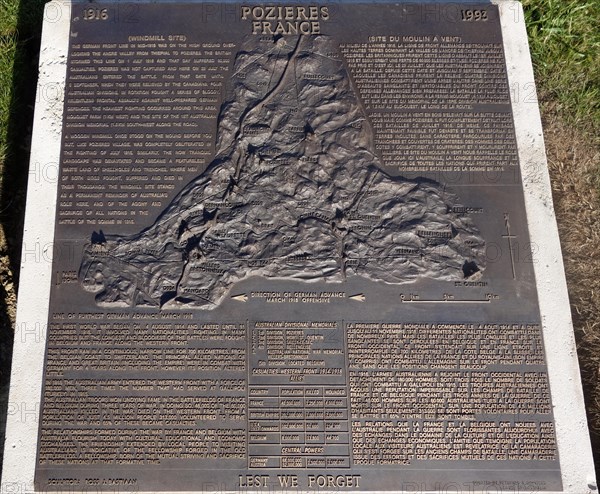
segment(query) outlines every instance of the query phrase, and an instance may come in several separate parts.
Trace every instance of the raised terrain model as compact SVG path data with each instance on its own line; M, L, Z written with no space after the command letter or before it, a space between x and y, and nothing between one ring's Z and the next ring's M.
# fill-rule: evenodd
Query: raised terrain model
M177 195L152 226L132 236L116 236L93 232L91 244L86 247L79 277L85 288L97 293L97 303L105 305L215 308L236 282L252 276L314 282L341 282L351 275L393 284L413 281L417 278L456 279L473 276L484 268L484 243L472 221L457 208L456 197L444 192L439 183L392 176L382 170L373 141L373 132L350 77L331 39L323 36L275 37L270 43L255 35L238 51L227 94L219 115L215 157L205 171Z

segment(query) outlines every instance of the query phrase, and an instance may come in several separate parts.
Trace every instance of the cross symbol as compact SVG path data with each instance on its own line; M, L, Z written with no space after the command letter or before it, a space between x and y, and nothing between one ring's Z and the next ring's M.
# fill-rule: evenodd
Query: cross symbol
M504 220L506 229L506 233L502 235L502 238L506 238L508 242L511 264L513 279L516 279L515 265L513 252L512 247L512 239L516 239L516 235L512 235L510 231L509 213L504 213Z

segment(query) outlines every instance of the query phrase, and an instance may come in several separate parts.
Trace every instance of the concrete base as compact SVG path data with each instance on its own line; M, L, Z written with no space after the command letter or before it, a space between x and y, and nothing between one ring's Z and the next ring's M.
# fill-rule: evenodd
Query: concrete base
M37 102L35 114L17 317L5 452L2 476L2 492L20 493L35 492L34 478L38 436L38 427L52 270L52 257L61 139L63 104L70 25L70 4L55 0L45 7ZM514 96L513 109L531 242L536 245L534 265L544 337L564 492L576 494L597 492L592 454L587 424L560 246L553 207L540 118L522 8L518 2L497 0L500 11L509 81Z

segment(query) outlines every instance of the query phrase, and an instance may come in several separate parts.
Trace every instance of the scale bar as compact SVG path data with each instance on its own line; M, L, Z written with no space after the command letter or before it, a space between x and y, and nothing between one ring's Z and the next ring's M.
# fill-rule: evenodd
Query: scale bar
M490 303L491 301L489 298L484 300L401 300L401 302L406 303L468 303Z

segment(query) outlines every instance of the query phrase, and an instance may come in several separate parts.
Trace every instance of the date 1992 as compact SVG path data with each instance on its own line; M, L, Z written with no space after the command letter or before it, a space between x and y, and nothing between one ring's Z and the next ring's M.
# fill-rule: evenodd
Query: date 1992
M463 21L488 21L488 14L486 10L482 9L468 9L466 10L461 10L461 17Z

